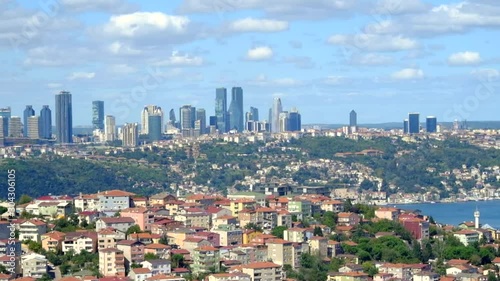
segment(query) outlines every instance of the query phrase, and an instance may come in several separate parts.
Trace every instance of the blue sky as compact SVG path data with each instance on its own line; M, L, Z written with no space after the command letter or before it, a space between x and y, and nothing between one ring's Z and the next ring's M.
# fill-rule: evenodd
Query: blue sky
M245 110L257 106L264 118L275 96L280 96L285 110L296 106L302 114L303 123L347 123L350 110L356 109L360 123L400 121L410 112L437 116L439 121L468 120L499 120L500 88L500 55L497 50L500 42L500 2L489 0L450 1L396 0L171 0L166 1L84 0L0 0L0 83L0 107L11 106L15 115L21 115L25 105L32 104L38 113L44 103L54 108L54 93L68 89L73 95L75 125L91 124L91 100L104 100L106 113L116 117L118 123L139 122L142 106L149 104L159 105L167 111L188 104L205 108L213 116L215 87L243 86Z

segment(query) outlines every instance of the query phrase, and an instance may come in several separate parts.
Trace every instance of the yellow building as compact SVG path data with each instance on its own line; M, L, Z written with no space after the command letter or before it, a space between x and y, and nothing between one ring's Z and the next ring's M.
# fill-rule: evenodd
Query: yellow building
M237 199L239 200L231 201L230 206L230 210L232 214L232 216L238 216L238 214L241 210L248 209L255 209L256 205L256 201L255 200L247 199Z

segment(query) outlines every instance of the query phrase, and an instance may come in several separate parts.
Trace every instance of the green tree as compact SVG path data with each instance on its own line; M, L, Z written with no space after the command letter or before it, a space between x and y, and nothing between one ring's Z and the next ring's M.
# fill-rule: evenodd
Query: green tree
M372 277L377 274L378 274L378 270L376 266L371 262L369 261L367 261L362 264L363 270L363 272L367 274L371 277Z
M151 260L159 259L160 258L156 255L152 253L147 253L144 255L144 259L148 261Z
M180 254L174 254L173 256L172 254L171 260L172 264L172 268L178 268L183 267L184 263L184 256Z
M20 205L32 202L33 199L29 196L25 194L24 194L22 195L21 196L19 200L18 203Z
M1 206L0 207L0 215L1 215L7 212L8 210L8 208Z
M139 226L138 225L134 225L130 227L129 227L126 232L126 234L127 236L134 233L140 233L142 232Z
M278 226L276 227L271 230L271 234L279 238L283 239L284 235L284 231L288 229L287 228L286 226Z
M316 236L323 236L323 232L321 228L322 227L317 226L314 228L313 235Z

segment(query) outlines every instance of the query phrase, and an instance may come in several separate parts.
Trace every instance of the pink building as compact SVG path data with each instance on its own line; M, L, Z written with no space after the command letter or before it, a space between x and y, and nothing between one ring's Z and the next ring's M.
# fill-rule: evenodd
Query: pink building
M121 217L127 217L132 218L142 231L149 231L152 223L154 222L154 214L147 209L148 208L141 207L137 207L135 208L128 208L121 211L120 214Z

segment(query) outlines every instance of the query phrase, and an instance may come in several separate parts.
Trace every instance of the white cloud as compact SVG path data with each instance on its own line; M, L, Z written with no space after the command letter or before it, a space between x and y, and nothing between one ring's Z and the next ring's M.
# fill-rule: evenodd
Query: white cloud
M478 69L471 71L471 75L475 76L476 78L482 82L487 82L498 81L500 78L500 71L496 69L489 68L485 68L483 69Z
M404 80L408 80L421 79L424 77L424 73L421 69L413 68L406 68L399 71L393 73L391 76L393 79Z
M58 89L62 88L62 84L60 83L49 83L48 82L47 87L53 89Z
M162 66L199 66L203 64L203 58L202 58L198 56L190 56L187 54L180 54L179 52L175 51L174 51L168 59L159 61L159 62L154 63L155 65Z
M267 60L273 57L273 51L270 47L266 46L259 46L261 47L256 47L249 50L248 50L246 58L249 60L257 60L255 61L263 60Z
M371 51L398 51L414 49L418 47L418 44L415 40L401 36L392 36L372 34L364 33L359 34L349 35L334 35L328 38L328 43L335 45L345 46L349 48L354 48L362 50Z
M180 34L185 33L190 22L189 18L182 16L169 15L159 12L137 12L133 13L116 16L112 16L109 21L104 27L104 32L112 36L118 36L130 38L145 36L160 33L164 36L168 36L168 34Z
M455 53L449 56L448 60L448 64L451 65L455 66L470 65L474 65L478 64L482 61L481 58L480 54L478 52L474 52L466 51L467 52L463 52Z
M373 12L378 14L390 16L392 15L410 13L422 12L428 10L431 5L421 2L421 0L404 0L406 1L398 0L379 0L375 5Z
M67 79L70 80L91 79L93 79L95 76L95 72L74 72L68 76Z
M287 30L289 26L288 22L284 21L265 19L246 18L229 23L229 28L231 31L240 32L277 32Z
M115 41L108 46L108 50L112 53L116 55L138 55L142 53L140 50L134 49L131 47L123 43L116 41Z

